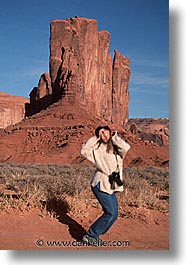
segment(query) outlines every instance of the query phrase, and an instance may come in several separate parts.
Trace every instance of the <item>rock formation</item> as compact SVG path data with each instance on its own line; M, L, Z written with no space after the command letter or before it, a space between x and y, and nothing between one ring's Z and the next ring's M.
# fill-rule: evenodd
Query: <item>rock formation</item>
M92 116L79 106L72 106L67 102L61 102L64 100L60 100L56 103L51 105L47 109L25 119L13 126L8 127L4 130L0 131L0 163L29 163L52 164L71 164L88 163L84 157L80 153L82 144L86 142L88 138L94 134L95 129L98 125L102 124L102 120ZM124 166L132 165L137 166L143 166L150 165L167 167L169 160L168 146L143 141L136 135L120 126L107 122L112 130L117 130L119 135L131 145L131 148L127 154L124 161ZM146 122L144 119L143 126L141 123L141 128L146 126Z
M21 121L25 116L25 103L29 102L29 100L23 97L17 96L13 96L3 92L0 92L0 129L3 128L5 128L10 125L13 125Z
M126 123L128 119L128 112L129 92L128 87L130 72L129 63L129 59L123 56L123 55L116 51L115 54L113 65L113 69L112 96L112 120L116 122L119 122L122 116L122 121L121 125Z
M124 125L128 118L128 113L129 95L128 88L130 73L129 59L125 57L117 51L114 52L114 57L113 61L109 53L110 41L110 33L103 30L98 32L97 20L76 17L65 20L55 20L51 22L50 33L50 76L45 74L43 80L39 84L37 88L34 88L30 95L30 105L27 105L27 117L37 112L62 98L63 100L72 104L80 105L85 108L90 113L98 116L106 120L120 125ZM51 82L51 86L47 85Z
M22 97L17 97L15 105L10 97L8 97L9 105L7 106L1 101L0 107L3 108L0 112L0 116L3 128L10 124L17 123L15 125L9 126L5 129L0 129L0 163L12 163L70 164L89 163L80 155L81 146L94 134L95 128L101 124L107 124L113 130L118 131L118 134L130 144L131 148L125 157L124 166L132 165L137 166L144 166L148 165L168 167L169 159L169 131L168 120L131 119L126 123L128 116L128 108L129 98L128 87L130 75L129 59L125 57L117 51L114 52L114 57L113 62L109 50L110 34L106 31L102 31L98 32L96 20L80 18L75 17L71 19L52 21L51 25L50 48L50 73L45 73L41 75L38 86L33 89L30 94L30 103L25 99L22 101L20 111L17 102ZM24 112L24 103L26 106L26 115ZM25 116L29 116L28 118L21 120Z
M168 146L169 144L169 120L165 118L164 119L148 118L138 118L134 119L129 119L128 122L125 127L132 133L137 136L143 141L147 143L156 143L161 146Z
M29 95L30 97L30 103L25 104L26 114L26 116L30 116L41 111L41 110L45 109L53 103L52 88L51 83L51 79L49 74L47 73L43 73L40 78L39 81L38 86L33 89L30 93Z

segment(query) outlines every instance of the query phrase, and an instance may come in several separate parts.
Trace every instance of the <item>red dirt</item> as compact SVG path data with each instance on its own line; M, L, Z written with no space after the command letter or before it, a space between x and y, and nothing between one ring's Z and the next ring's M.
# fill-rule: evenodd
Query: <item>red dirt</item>
M101 124L106 124L106 122L97 117L93 117L83 109L78 106L71 106L68 104L59 101L43 111L11 127L7 127L4 131L0 132L0 163L37 163L46 164L50 163L59 164L78 164L84 162L84 158L80 154L81 145L93 134L96 127ZM129 165L142 166L147 165L162 166L166 166L169 159L169 146L160 146L155 143L147 143L140 140L137 135L135 135L121 127L116 125L107 123L113 130L117 130L120 134L131 146L131 147L125 159L125 166Z
M80 109L79 106L72 106L59 102L52 105L47 109L19 123L0 132L0 163L39 163L72 164L87 163L80 155L81 144L87 140L92 134L97 126L106 122L97 117L90 116L84 109ZM0 249L94 249L94 247L71 246L65 247L50 247L46 245L46 241L74 241L79 239L90 225L100 213L98 209L92 208L89 216L75 217L70 213L62 212L59 219L52 219L46 216L39 210L34 210L29 213L12 212L8 213L0 213L1 222L0 225ZM131 246L109 247L100 247L95 249L122 249L126 250L131 249L168 249L168 216L158 211L149 211L151 224L143 223L138 220L123 218L119 218L109 232L101 238L106 241L129 241ZM131 144L131 148L126 157L125 161L125 165L134 165L138 166L151 165L160 166L165 165L169 158L168 150L169 146L160 146L150 143L148 144L142 141L136 136L118 126L108 123L112 129L116 130ZM37 247L36 240L43 240L43 246Z
M113 245L118 244L118 246L103 246L97 247L77 246L79 240L89 226L99 215L97 209L91 209L90 211L91 215L83 219L73 218L70 214L64 213L61 215L59 219L50 218L45 215L38 209L35 209L28 213L13 212L9 213L1 213L0 216L1 220L0 227L0 249L19 249L36 250L49 249L71 249L75 250L90 249L106 250L104 249L127 250L141 249L144 250L168 250L169 246L168 237L168 215L152 209L149 213L151 217L151 222L148 224L137 220L125 218L119 218L109 231L100 238L108 243L110 241ZM69 242L76 246L48 246L46 241L58 241ZM36 244L37 240L43 246L38 246ZM122 246L122 242L124 242L124 246Z

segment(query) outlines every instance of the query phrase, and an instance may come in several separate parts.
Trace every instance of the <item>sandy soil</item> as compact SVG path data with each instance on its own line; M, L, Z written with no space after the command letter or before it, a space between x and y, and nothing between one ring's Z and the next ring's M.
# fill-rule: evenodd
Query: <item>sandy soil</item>
M33 250L52 249L81 250L86 249L109 250L113 249L118 250L132 250L136 249L149 250L168 250L169 246L168 237L168 215L162 213L154 210L150 213L153 221L149 224L136 220L125 218L118 218L118 219L113 226L106 234L101 237L105 242L105 246L96 247L82 246L78 240L80 240L85 231L98 215L97 211L91 211L91 215L84 219L78 218L72 218L69 213L64 213L57 219L44 215L39 209L35 209L28 213L13 212L9 213L0 213L0 249L22 249ZM53 244L53 241L59 242L57 246Z

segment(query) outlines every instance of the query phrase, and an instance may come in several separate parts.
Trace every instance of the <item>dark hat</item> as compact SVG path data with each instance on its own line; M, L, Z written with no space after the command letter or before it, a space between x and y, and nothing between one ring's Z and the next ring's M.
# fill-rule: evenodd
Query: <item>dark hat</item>
M98 126L95 130L95 134L98 139L99 137L99 132L102 128L103 129L110 131L111 134L111 128L110 130L109 126Z
M104 127L102 126L98 126L95 130L95 134L98 139L99 137L99 131Z

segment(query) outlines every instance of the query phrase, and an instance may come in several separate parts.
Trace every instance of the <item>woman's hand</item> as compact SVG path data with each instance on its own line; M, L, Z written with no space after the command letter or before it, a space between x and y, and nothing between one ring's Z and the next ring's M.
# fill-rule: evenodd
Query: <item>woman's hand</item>
M104 128L99 131L99 136L101 140L105 143L109 142L108 141L111 137L110 131L106 130Z
M116 135L117 133L117 131L113 131L112 133L112 137Z

